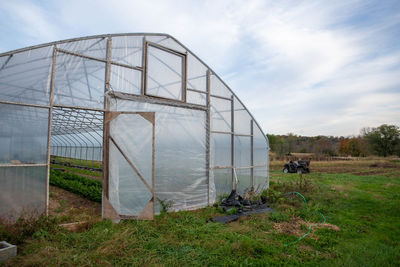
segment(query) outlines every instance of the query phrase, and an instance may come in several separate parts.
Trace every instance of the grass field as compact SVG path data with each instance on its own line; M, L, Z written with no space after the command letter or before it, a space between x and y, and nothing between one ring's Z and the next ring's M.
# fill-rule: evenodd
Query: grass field
M222 215L212 207L190 212L180 212L165 214L156 217L154 221L124 221L118 224L108 221L90 222L78 232L70 232L57 226L61 219L57 216L53 216L33 226L30 232L17 229L0 228L0 239L4 238L13 239L9 234L13 229L16 238L20 234L19 256L5 263L5 266L97 266L134 265L138 266L163 265L187 266L292 265L399 266L400 259L400 159L368 159L366 160L337 162L311 162L312 174L303 175L306 181L301 187L297 184L298 174L282 174L281 170L284 162L271 162L270 189L264 193L275 210L273 213L253 215L227 225L209 222L210 217ZM287 246L284 245L295 241L305 233L311 223L318 223L323 221L319 212L325 216L326 224L315 226L310 235L295 244ZM302 199L286 192L297 191L306 197L308 204L303 203Z

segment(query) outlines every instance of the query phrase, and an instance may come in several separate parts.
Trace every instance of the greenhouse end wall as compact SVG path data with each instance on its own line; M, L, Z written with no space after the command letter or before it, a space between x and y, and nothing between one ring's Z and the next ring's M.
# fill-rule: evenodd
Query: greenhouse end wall
M215 202L219 196L236 189L241 193L252 190L259 192L268 187L268 140L251 114L227 85L205 64L194 54L171 36L163 34L116 34L66 40L0 54L0 120L2 127L0 131L0 175L1 193L0 216L17 216L26 211L36 211L42 214L48 207L50 155L68 155L73 158L82 158L84 154L88 160L103 160L103 216L114 219L129 218L150 219L161 210L160 203L166 201L172 203L172 210L189 210L204 207ZM89 154L82 146L91 149Z

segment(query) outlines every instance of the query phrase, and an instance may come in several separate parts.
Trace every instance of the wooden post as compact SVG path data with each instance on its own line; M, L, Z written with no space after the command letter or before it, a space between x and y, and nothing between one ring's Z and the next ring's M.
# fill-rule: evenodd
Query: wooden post
M107 60L105 72L105 79L104 100L104 104L103 127L103 180L102 185L103 189L102 210L102 217L105 217L105 207L107 201L108 204L109 192L109 132L110 122L108 119L109 106L107 93L109 92L110 86L110 80L111 58L111 53L112 41L111 37L108 37L107 42L107 52L106 56ZM106 201L104 199L105 197Z

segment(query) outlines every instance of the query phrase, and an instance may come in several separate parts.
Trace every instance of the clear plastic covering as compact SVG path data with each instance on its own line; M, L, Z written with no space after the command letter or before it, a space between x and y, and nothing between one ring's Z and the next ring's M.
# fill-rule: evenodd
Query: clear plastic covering
M51 137L51 155L69 158L89 160L92 161L97 161L101 162L103 157L102 140L102 132L98 132L78 133L79 132L74 133L58 134L57 135L53 134Z
M210 172L213 177L216 192L212 195L216 196L212 199L212 203L213 202L217 201L219 196L227 195L228 194L232 191L233 187L232 180L232 169L224 168L226 169L214 169Z
M135 166L146 182L150 185L152 184L152 124L140 115L136 114L121 114L112 120L110 127L110 134L115 141L129 159Z
M126 64L132 66L142 66L142 54L143 40L143 36L119 36L117 37L112 37L112 43L111 60L119 63Z
M116 103L112 101L112 109L116 108L118 111L151 112L155 112L155 197L161 200L170 200L174 203L172 209L177 210L183 210L194 209L208 205L208 190L206 170L206 136L205 119L206 113L203 111L146 103L118 100ZM155 207L156 212L160 210L160 206L158 200ZM139 144L132 143L131 145L135 147Z
M114 208L119 214L132 216L133 215L138 216L153 196L152 194L133 169L126 159L117 148L110 140L110 162L109 166L110 168L109 199ZM139 171L144 177L148 181L150 177L150 186L151 184L151 169L146 169L146 164L141 165L142 162L134 161L130 159L140 170ZM141 145L133 142L130 145L131 150ZM147 162L151 164L151 159ZM139 128L135 128L136 130L140 130ZM120 137L118 141L122 141ZM149 147L147 143L145 147ZM145 154L143 158L147 158ZM147 153L147 156L152 154ZM136 116L132 117L133 118L138 117ZM128 149L125 146L124 149ZM132 137L132 132L130 132Z
M230 90L228 88L216 75L212 74L210 77L211 90L210 90L212 95L215 95L227 98L231 98L232 94Z
M155 43L164 47L177 51L181 53L186 53L186 49L174 40L172 38L164 36L146 36L146 41Z
M264 189L268 188L269 178L268 171L268 167L258 167L254 168L254 189L256 193L261 193Z
M191 91L188 90L187 92L186 99L188 103L189 103L206 106L207 104L207 95L202 93Z
M241 194L245 193L250 191L252 187L251 180L251 169L237 169L239 170L235 170L238 181L237 187L237 191Z
M0 58L0 68L1 70L9 58L9 56L3 56L1 57Z
M251 165L251 160L250 162L251 156L251 141L250 137L246 136L235 136L234 139L234 153L235 153L234 157L235 163L235 167L250 167Z
M2 62L0 65L0 99L8 101L33 104L38 104L49 105L49 92L51 76L51 71L53 48L52 46L51 46L30 50L3 57Z
M57 53L56 61L55 78L54 100L54 104L70 106L97 108L103 108L104 104L105 76L105 63L80 57L62 53Z
M253 140L254 152L254 165L256 166L260 166L260 165L264 166L268 166L269 162L268 161L268 156L269 146L263 133L255 124L254 126L254 131L253 135L254 135Z
M156 47L148 46L147 71L147 81L146 94L150 95L178 100L182 100L183 82L182 78L183 72L184 57L171 53L165 51Z
M45 163L47 162L47 151L48 129L49 110L46 108L41 108L4 104L0 104L0 164L22 164Z
M232 101L223 99L212 97L211 98L211 130L216 131L232 132L231 131L231 109L232 109L231 105Z
M262 131L255 125L254 126L254 165L259 167L254 167L254 189L259 193L264 189L268 187L269 181L269 163L268 159L269 145L266 141L266 139Z
M187 88L193 89L206 92L207 88L207 72L208 68L197 59L193 54L189 53L187 55Z
M0 56L0 101L45 105L50 106L50 84L54 77L53 120L52 124L51 155L97 161L101 169L103 145L103 113L105 96L109 101L111 111L140 112L155 112L155 141L154 154L152 149L153 127L152 121L139 114L125 113L114 117L110 123L109 158L109 201L119 215L138 216L148 205L154 191L156 212L160 211L159 201L173 201L173 210L188 210L203 207L216 201L219 195L229 194L234 187L241 193L254 189L259 192L268 186L268 141L251 114L217 75L182 45L169 36L149 34L145 35L108 35L71 41L59 42L39 48L29 48ZM0 204L0 216L14 209L19 212L24 208L44 210L46 195L46 167L13 167L19 164L47 164L47 152L49 109L7 104L0 105L0 199L6 205ZM57 50L55 72L52 78L52 57L55 46ZM106 92L106 67L110 65L109 92ZM109 65L107 65L107 50L111 52ZM107 39L111 37L111 48L107 49ZM210 113L210 130L207 122L208 108ZM207 87L208 73L210 73L209 93ZM207 101L208 92L211 96L209 108ZM147 49L143 50L143 45L147 41ZM154 165L154 182L152 174Z
M225 134L224 134L215 133L211 134L211 142L210 147L211 145L211 153L210 158L212 168L213 167L221 167L232 166L231 161L231 135Z
M106 59L107 43L107 38L105 37L101 37L103 38L98 38L82 40L78 41L63 43L57 45L57 48L75 53L76 53L88 56L101 59Z
M0 167L0 217L4 220L8 220L11 222L15 221L19 216L23 215L27 217L34 216L41 214L46 210L46 176L47 170L45 166L43 167Z
M251 122L252 118L248 112L245 108L239 101L235 96L234 99L234 125L235 133L240 134L248 134L248 136L251 132Z
M51 151L51 155L70 158L80 159L79 166L82 162L81 159L85 160L98 161L99 165L102 160L103 132L103 112L98 111L78 109L53 107L52 118Z
M119 66L117 65L111 64L110 78L111 90L126 93L140 95L141 93L142 76L142 72L137 70Z

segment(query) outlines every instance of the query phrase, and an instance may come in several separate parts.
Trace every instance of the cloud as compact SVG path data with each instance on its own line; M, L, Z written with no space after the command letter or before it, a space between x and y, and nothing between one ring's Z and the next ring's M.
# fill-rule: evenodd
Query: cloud
M8 25L12 25L14 34L18 35L21 34L25 36L25 39L27 39L31 42L43 42L50 41L55 39L59 36L57 28L52 25L49 14L45 9L38 6L32 3L24 1L10 1L4 0L0 5L1 14L8 14L2 18L9 20L7 23Z
M374 126L386 122L400 125L399 107L400 99L400 24L400 4L395 1L314 1L310 2L288 1L184 1L172 0L132 1L128 0L112 1L101 0L95 1L66 1L44 2L10 1L1 1L0 10L4 14L0 18L1 25L10 25L9 29L0 26L1 34L9 36L11 31L16 33L0 45L4 49L15 49L16 43L25 46L60 39L104 33L129 32L165 32L174 36L200 57L219 74L244 102L266 132L283 134L290 132L306 135L342 135L357 134L362 126Z

